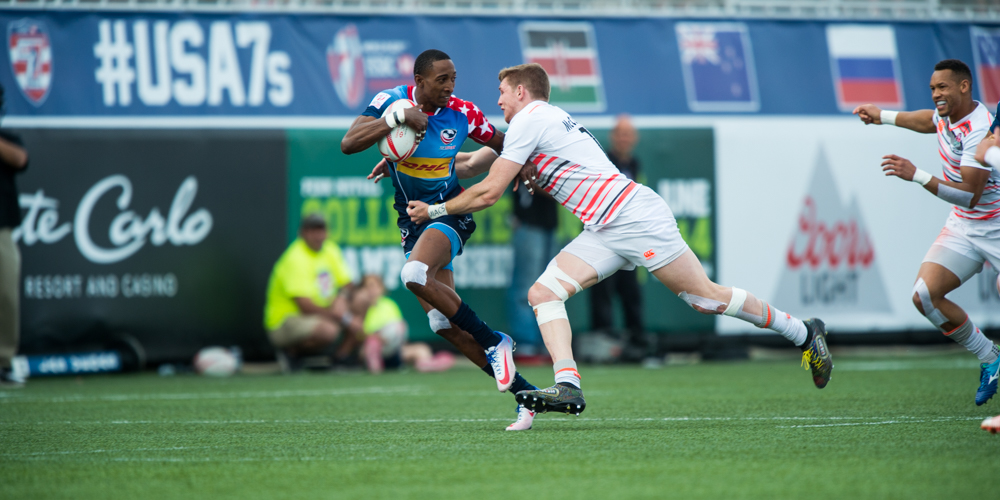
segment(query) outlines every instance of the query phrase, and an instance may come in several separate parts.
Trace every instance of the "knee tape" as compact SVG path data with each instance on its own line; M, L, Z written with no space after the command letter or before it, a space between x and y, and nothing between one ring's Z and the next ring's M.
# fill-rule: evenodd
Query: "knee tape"
M533 307L537 322L539 326L557 319L566 319L568 322L568 316L564 302L560 300L561 301L555 301L545 302Z
M448 318L444 316L441 312L436 309L433 309L427 313L428 318L431 329L436 333L442 330L450 328L451 324Z
M918 297L921 303L924 314L926 318L939 328L949 320L938 310L933 306L928 288L922 278L918 278L914 286L913 291Z
M428 268L427 264L417 261L409 261L403 265L400 276L404 286L410 283L415 283L422 286L426 285Z
M725 305L724 303L695 295L690 294L686 292L682 292L677 296L690 306L697 306L701 308L715 313L719 307Z
M564 287L558 282L561 280L571 285L575 288L575 293L579 293L582 289L578 282L572 278L558 267L553 259L542 274L536 281L548 288L559 297L561 301L567 300L569 296Z

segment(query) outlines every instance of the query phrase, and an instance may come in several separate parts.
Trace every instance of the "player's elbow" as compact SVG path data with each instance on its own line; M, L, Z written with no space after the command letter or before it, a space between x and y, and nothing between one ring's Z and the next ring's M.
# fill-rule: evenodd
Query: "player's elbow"
M340 145L342 153L349 155L359 152L357 148L357 142L348 136L345 136L342 140Z

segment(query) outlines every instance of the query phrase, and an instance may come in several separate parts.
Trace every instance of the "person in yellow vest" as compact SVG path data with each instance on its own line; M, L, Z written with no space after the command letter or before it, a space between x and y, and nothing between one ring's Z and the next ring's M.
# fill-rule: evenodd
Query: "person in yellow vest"
M362 356L370 373L380 373L386 369L400 368L404 363L413 365L419 372L445 371L455 365L455 356L446 350L434 354L428 344L422 342L408 343L408 327L397 304L390 298L385 295L385 289L382 277L377 275L369 275L364 278L359 294L364 294L371 305L365 316L363 327L365 337L362 346Z
M270 339L282 361L282 354L292 359L307 355L327 353L339 339L335 359L345 359L356 347L362 331L365 314L370 304L365 294L355 294L350 271L338 246L329 240L325 218L320 214L310 214L302 219L298 237L280 257L274 267L268 284L264 323Z

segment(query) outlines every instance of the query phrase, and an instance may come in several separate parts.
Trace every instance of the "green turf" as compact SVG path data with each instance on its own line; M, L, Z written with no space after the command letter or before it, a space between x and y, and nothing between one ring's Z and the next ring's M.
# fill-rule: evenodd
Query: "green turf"
M588 406L583 416L541 415L528 432L503 432L515 415L512 396L496 394L492 381L471 368L440 374L312 374L289 376L242 376L226 379L145 375L32 380L24 390L0 392L0 498L557 498L994 498L1000 437L979 430L980 419L1000 412L997 401L979 409L972 403L978 375L974 360L967 356L886 360L839 359L829 388L815 390L807 373L790 361L691 365L652 370L626 367L582 367ZM527 378L549 386L550 368L525 369Z

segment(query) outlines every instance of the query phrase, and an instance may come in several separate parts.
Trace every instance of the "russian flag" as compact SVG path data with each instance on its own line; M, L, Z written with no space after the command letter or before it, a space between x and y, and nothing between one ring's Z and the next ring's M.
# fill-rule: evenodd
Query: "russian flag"
M828 25L827 30L827 39L832 71L839 108L843 111L851 111L858 105L870 103L886 108L904 109L904 102L902 88L900 83L896 41L893 27L889 25Z
M987 29L974 26L971 31L976 73L981 100L992 110L1000 101L1000 29Z

